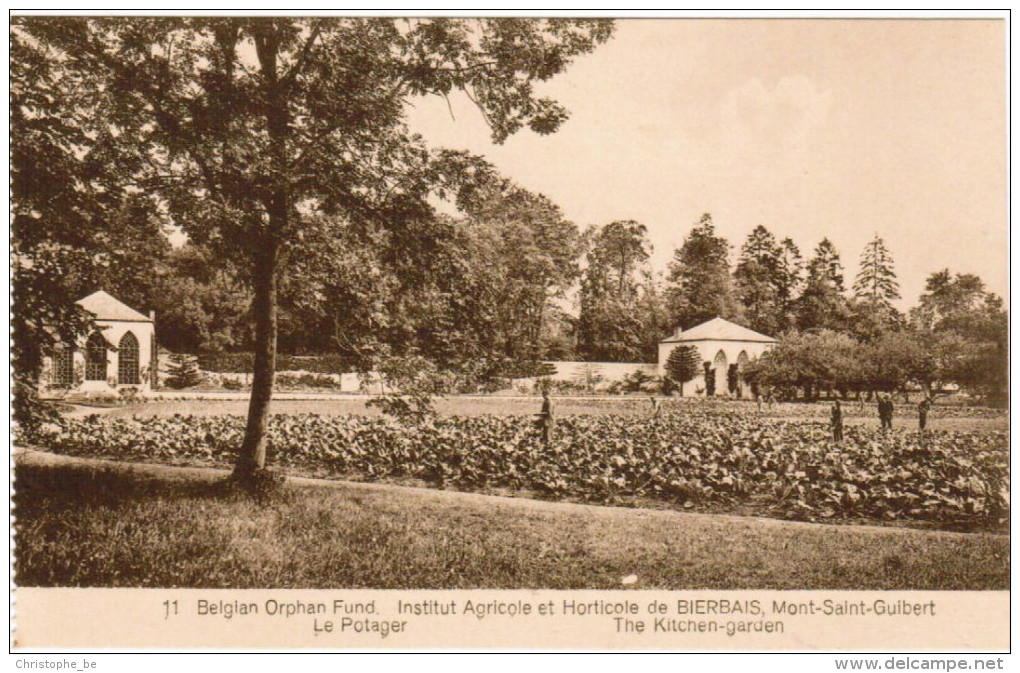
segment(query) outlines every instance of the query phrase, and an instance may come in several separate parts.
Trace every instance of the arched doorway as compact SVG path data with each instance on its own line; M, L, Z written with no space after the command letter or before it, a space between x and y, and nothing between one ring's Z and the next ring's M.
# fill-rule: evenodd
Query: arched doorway
M745 351L741 351L737 358L737 394L738 398L749 397L751 393L750 388L745 379L745 371L746 367L749 362L749 357Z
M105 339L100 332L96 331L91 334L87 341L85 351L85 379L88 381L106 381L107 377L107 344Z
M728 361L725 353L721 349L716 355L713 361L714 383L709 393L710 395L719 394L724 394L727 389Z

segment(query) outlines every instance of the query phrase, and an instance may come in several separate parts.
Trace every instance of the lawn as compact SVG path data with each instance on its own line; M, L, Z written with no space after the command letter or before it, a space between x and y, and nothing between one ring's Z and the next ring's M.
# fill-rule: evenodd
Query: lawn
M636 589L1009 589L1009 536L797 523L725 516L554 503L388 486L291 480L282 493L263 504L226 490L221 484L226 471L126 465L27 452L19 456L16 468L16 573L20 586L367 588L486 588L621 589L621 577L637 575Z

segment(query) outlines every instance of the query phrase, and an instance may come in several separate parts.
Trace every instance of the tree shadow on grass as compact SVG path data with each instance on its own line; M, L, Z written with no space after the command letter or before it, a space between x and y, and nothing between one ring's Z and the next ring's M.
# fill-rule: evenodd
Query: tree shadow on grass
M282 501L290 501L293 497L292 489L276 488L272 491L252 493L241 488L228 478L156 476L119 466L61 465L45 465L17 464L15 471L15 513L47 501L53 504L72 503L80 507L97 506L116 508L157 497L188 499L213 499L221 501L254 501L259 504L267 505Z

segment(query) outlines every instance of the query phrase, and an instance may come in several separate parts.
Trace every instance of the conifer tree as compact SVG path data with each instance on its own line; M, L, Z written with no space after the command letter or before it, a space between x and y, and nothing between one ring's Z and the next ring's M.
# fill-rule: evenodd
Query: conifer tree
M798 247L788 236L780 242L780 267L778 292L782 321L782 327L784 331L795 324L796 298L802 287L804 280L802 276L804 265L802 256Z
M168 387L176 389L181 389L194 386L201 382L202 377L198 367L197 358L188 354L173 353L169 356L168 375L165 382Z
M780 299L780 293L784 284L782 250L775 238L764 226L758 225L749 235L741 249L741 253L734 274L738 296L745 309L744 316L748 326L752 329L768 334L778 333L782 327Z
M701 364L700 355L696 347L687 345L680 345L672 350L666 361L665 368L667 376L679 385L680 396L683 397L683 384L694 379L701 370Z
M845 328L847 317L847 304L843 294L845 290L843 270L839 254L829 239L825 237L815 249L814 255L807 265L804 288L796 302L796 327L801 330L820 328L838 330Z
M868 303L875 310L892 310L892 301L900 298L899 288L894 269L893 259L882 238L876 233L872 241L868 243L861 255L860 266L853 288L856 300Z
M688 328L716 317L731 319L738 318L740 313L733 286L728 259L730 245L725 238L716 235L711 215L705 212L680 247L676 252L668 273L670 311L673 324Z
M855 336L864 342L873 343L889 330L902 327L902 316L892 304L893 300L900 298L892 257L878 233L862 252L859 270L854 283L854 301L851 306L850 327Z

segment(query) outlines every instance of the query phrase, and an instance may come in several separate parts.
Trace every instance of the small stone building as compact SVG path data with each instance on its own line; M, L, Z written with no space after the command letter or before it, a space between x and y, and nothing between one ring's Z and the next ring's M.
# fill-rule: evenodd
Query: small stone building
M751 390L743 375L744 367L776 343L775 339L746 328L721 318L717 317L687 330L678 327L674 334L661 341L659 347L657 375L664 375L666 362L671 352L678 346L687 345L697 348L703 364L702 372L691 381L684 384L684 394L695 394L747 398L751 396ZM714 377L714 391L706 382L706 373L711 381Z
M114 394L132 389L136 392L150 391L152 384L152 356L155 351L154 318L138 312L104 291L99 290L75 303L94 315L95 330L75 344L58 344L48 356L44 357L41 383L44 394L75 393L99 395Z

